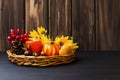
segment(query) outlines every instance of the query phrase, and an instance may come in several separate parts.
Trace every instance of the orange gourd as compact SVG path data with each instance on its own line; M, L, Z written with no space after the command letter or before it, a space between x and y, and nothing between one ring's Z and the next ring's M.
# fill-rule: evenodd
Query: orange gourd
M59 53L60 45L56 43L52 42L49 44L45 44L43 48L43 52L47 55L45 56L50 56L59 55Z

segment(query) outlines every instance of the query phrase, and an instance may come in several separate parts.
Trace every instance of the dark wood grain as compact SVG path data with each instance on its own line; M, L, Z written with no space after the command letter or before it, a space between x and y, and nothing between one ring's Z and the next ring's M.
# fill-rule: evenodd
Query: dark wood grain
M97 50L120 50L120 1L118 0L96 0L96 14L97 12L96 17L97 15L96 20L97 24L96 25L96 37L97 45L96 43Z
M95 41L96 43L95 36L95 28L94 23L95 25L94 20L94 0L72 0L72 34L76 42L78 42L81 50L95 50Z
M24 33L24 7L23 9L24 2L23 1L25 0L1 0L1 17L0 32L0 39L1 37L0 42L0 51L4 51L10 47L9 44L8 39L7 41L7 37L11 28L17 29L15 28L21 28Z
M14 19L13 16L14 14L13 14L13 3L11 3L11 2L9 3L9 1L6 0L2 1L2 9L4 10L2 11L2 17L1 18L2 18L1 25L2 27L1 27L0 32L1 32L1 42L0 43L1 43L1 50L4 50L9 47L9 42L7 41L7 36L9 33L10 28L16 27L14 26L14 22L13 21L14 21ZM10 14L10 8L11 8L11 14ZM11 19L9 20L9 19ZM8 3L9 3L9 4Z
M48 20L47 22L48 18L48 10L47 8L48 4L47 6L48 2L47 4L48 0L25 0L25 4L26 4L25 8L26 12L25 17L26 15L26 21L25 28L26 26L26 31L31 31L29 30L35 29L40 26L44 26L44 27L48 28Z
M120 31L120 0L0 0L0 51L4 51L7 49L9 49L10 45L7 39L8 34L10 29L13 28L15 29L18 28L22 29L22 32L27 32L40 26L44 26L49 32L50 36L54 37L58 35L66 35L73 36L76 43L77 41L80 47L80 50L87 50L85 51L94 50L98 50L96 51L103 50L120 50L120 35L119 37Z
M2 4L2 1L0 0L0 15L1 13L1 12L2 6L1 8ZM0 17L1 19L1 16Z
M50 33L49 34L53 37L57 36L58 35L71 35L72 31L71 33L71 0L49 0L49 29Z

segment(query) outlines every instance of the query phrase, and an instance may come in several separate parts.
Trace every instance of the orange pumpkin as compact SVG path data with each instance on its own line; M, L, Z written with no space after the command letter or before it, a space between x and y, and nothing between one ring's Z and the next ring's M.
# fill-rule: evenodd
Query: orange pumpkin
M25 43L28 47L29 45L29 50L33 53L34 52L38 54L39 56L41 54L43 45L41 41L39 40L37 41L26 41Z
M59 53L60 45L56 43L53 43L53 42L49 44L45 44L43 48L43 52L47 55L45 56L50 56L59 55Z

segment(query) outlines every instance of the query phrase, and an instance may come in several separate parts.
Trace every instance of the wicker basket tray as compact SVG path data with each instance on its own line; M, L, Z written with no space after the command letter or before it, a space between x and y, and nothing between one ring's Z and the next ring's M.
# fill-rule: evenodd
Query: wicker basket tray
M21 55L17 55L13 53L12 54L10 50L7 50L8 58L10 61L19 65L23 65L36 66L49 66L63 64L69 63L73 61L75 56L75 54L67 56L29 56Z

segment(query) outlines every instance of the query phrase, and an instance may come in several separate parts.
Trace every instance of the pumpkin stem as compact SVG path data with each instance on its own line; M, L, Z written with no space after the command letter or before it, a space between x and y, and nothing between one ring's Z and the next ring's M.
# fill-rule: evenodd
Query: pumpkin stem
M50 44L54 44L54 41L51 41Z
M59 42L60 46L63 46L65 44L63 42Z

